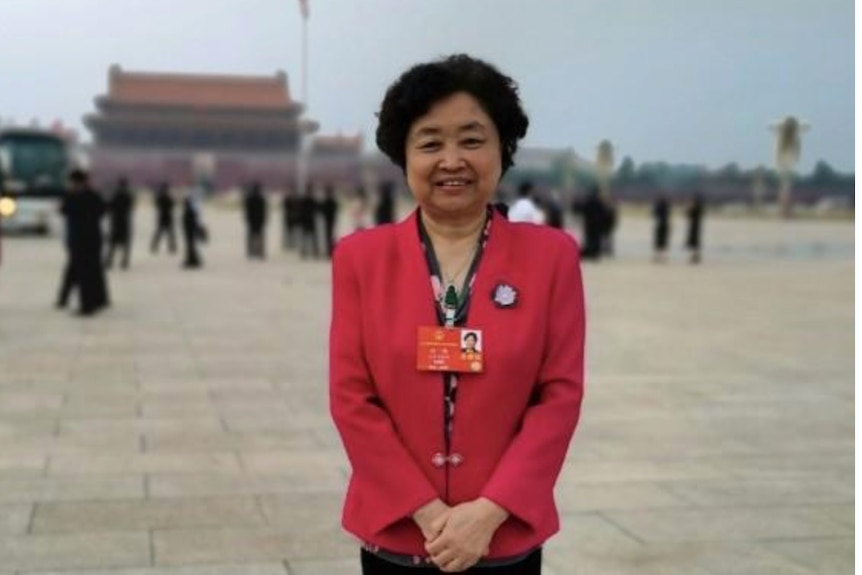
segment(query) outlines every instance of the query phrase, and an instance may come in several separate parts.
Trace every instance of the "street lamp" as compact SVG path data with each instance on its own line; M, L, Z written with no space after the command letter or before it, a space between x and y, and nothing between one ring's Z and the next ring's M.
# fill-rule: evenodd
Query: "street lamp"
M792 186L795 168L799 160L801 149L801 135L810 129L810 124L802 123L796 118L789 115L780 122L769 126L776 135L776 165L779 177L779 187L778 200L782 217L787 218L791 215L792 207Z
M596 167L601 194L606 199L610 199L610 180L613 172L614 160L614 151L613 146L609 140L602 140L597 148Z

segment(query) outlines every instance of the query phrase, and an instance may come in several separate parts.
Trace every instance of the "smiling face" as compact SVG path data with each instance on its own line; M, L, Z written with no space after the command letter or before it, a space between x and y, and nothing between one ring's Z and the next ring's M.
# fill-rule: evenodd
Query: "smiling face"
M406 142L406 172L408 185L421 209L436 220L457 222L482 217L485 209L496 188L502 173L500 139L495 125L475 98L465 92L459 92L435 103L426 114L416 119L410 128Z

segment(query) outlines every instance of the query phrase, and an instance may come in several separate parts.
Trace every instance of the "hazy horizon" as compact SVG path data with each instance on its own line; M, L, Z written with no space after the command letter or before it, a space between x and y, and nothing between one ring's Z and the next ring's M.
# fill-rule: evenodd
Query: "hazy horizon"
M467 52L489 60L518 82L531 123L524 147L570 148L590 160L602 138L614 143L617 163L626 155L641 163L699 164L714 170L732 162L747 170L758 165L774 166L774 138L769 126L792 114L812 126L803 138L800 172L808 172L822 158L842 173L854 171L854 4L849 0L730 0L720 3L695 0L682 4L673 0L545 1L528 7L516 0L438 0L432 3L378 0L374 4L339 0L310 0L308 116L321 124L321 134L363 134L365 151L373 150L374 115L386 88L409 65L449 53ZM58 119L90 139L80 119L95 110L94 98L107 92L108 68L114 63L129 71L263 75L285 70L293 97L301 99L301 20L297 0L184 0L181 4L163 0L27 0L0 0L6 45L16 49L0 52L5 88L0 94L0 118L26 124L37 117L44 126Z

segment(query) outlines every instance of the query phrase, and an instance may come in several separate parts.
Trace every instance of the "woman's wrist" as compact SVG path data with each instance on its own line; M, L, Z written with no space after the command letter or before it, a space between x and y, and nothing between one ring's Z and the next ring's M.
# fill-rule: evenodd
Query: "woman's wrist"
M495 529L504 523L509 518L510 514L507 510L493 501L484 497L477 498L477 500L482 506L488 519L488 521L492 523Z
M448 508L444 502L441 499L437 498L424 505L415 511L412 517L415 522L421 526L431 522Z

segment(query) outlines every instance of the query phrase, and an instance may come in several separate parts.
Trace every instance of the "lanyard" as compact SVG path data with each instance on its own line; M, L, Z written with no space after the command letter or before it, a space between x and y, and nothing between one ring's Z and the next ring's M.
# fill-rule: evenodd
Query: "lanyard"
M442 272L431 241L422 222L421 214L417 215L418 230L432 283L435 287L435 308L439 325L450 327L457 325L465 325L473 286L479 265L490 234L492 215L489 207L485 217L485 222L477 242L474 256L464 280L459 297L454 285L449 285L444 288Z

